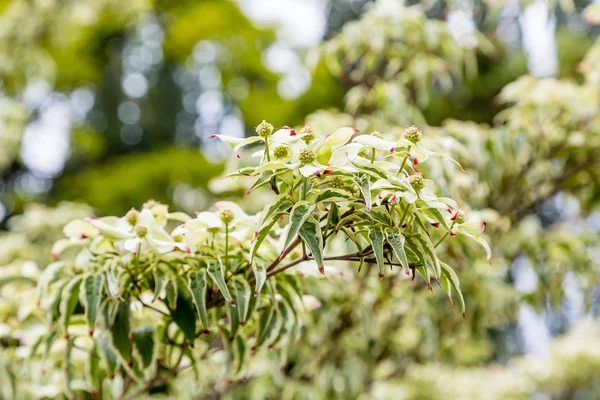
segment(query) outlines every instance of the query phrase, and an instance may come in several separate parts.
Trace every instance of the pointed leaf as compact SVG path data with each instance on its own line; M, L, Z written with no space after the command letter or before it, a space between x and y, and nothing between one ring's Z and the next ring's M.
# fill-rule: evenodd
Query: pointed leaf
M283 248L285 250L290 244L297 234L300 228L304 223L311 215L316 205L312 205L307 201L300 201L294 205L290 213L286 237Z
M371 210L372 206L372 200L371 193L370 180L367 175L362 175L356 178L356 182L359 187L365 201L367 211Z
M110 340L112 345L120 356L128 363L131 359L131 345L130 336L131 332L130 317L130 306L128 302L126 303L119 302L118 304L114 321L110 330Z
M444 263L440 262L442 273L448 280L456 292L460 302L463 314L465 316L465 303L464 298L462 292L460 288L460 282L458 277L455 271L451 267Z
M409 271L409 263L404 248L405 242L405 238L402 234L400 228L395 228L391 229L389 228L385 230L387 240L391 247L394 254L407 272Z
M150 326L145 327L141 328L134 331L134 342L136 349L140 356L142 364L144 368L148 368L152 363L156 356L155 335L154 327Z
M323 252L323 240L321 228L319 222L312 216L306 220L299 230L299 234L310 250L319 270L322 274L324 273Z
M240 323L243 327L245 325L248 318L248 314L250 298L252 295L252 291L249 284L245 279L238 276L235 276L233 280L233 285L235 290L236 296L236 306L239 318Z
M234 304L233 300L224 279L224 274L221 261L220 259L217 261L213 261L209 262L209 266L207 270L210 277L216 285L220 291L227 302Z
M76 276L66 285L62 292L60 306L60 322L63 330L65 334L67 334L70 318L76 307L78 303L79 297L79 288L81 284L82 280L82 276Z
M254 294L257 295L259 294L267 278L266 270L264 266L255 264L253 264L252 267L256 283L255 288Z
M183 283L178 286L178 292L176 308L170 307L171 312L171 316L173 320L181 330L190 343L194 344L196 329L196 319L192 300L192 296L189 292L186 286Z
M207 279L207 273L205 269L204 269L190 273L189 278L189 287L203 329L206 333L209 327L208 322L208 315L206 307L206 297L208 284Z
M384 262L385 264L384 255L384 248L383 250L384 242L384 236L383 231L381 227L374 227L369 229L368 234L369 241L373 249L378 267L379 271L379 277L382 278L384 277Z
M85 316L91 336L93 333L97 315L99 309L104 279L104 275L100 273L88 276L84 280L83 285L81 285L81 297L83 301L83 305L85 306Z

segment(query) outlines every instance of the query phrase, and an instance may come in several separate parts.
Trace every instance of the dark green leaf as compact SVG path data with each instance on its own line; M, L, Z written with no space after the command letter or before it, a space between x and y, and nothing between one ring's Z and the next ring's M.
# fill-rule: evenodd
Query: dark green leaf
M312 205L307 201L300 201L294 205L290 213L289 220L286 232L286 236L283 248L285 250L290 244L297 234L301 227L304 223L311 215L316 205Z
M405 243L405 238L402 234L400 228L395 228L391 229L389 228L385 230L387 240L391 247L394 254L407 272L409 271L409 264L404 247Z
M231 304L234 304L233 300L224 279L224 274L221 261L220 259L217 261L210 261L209 263L208 270L207 270L210 277L215 283L225 299L225 300Z
M252 292L250 286L247 281L243 278L236 276L233 280L233 285L235 290L236 296L236 306L239 318L240 324L244 326L249 316L248 314L250 298L252 297Z
M104 279L103 274L99 273L100 274L90 275L85 278L82 286L81 287L81 297L84 302L86 320L90 331L90 335L93 335L95 324L100 303Z
M60 309L60 322L64 333L67 334L69 324L71 316L76 307L78 303L79 297L79 288L81 284L82 280L82 276L76 276L65 286L62 292L61 298Z
M208 284L207 279L207 273L205 269L201 269L203 270L191 272L189 276L189 288L192 295L195 306L199 316L202 327L205 332L209 329L208 319L208 315L206 307L206 297Z
M134 331L134 341L136 349L140 356L142 364L144 368L148 368L151 364L156 356L155 337L155 332L153 326L148 326L141 328Z
M381 227L377 226L369 229L368 234L369 241L373 249L378 267L379 271L379 276L382 280L384 276L384 262L385 264L384 255L384 236L383 231Z
M324 275L323 250L323 240L321 228L319 222L312 216L307 219L299 230L299 234L310 250L315 261L316 261L319 271Z
M196 321L192 298L186 286L182 284L183 285L179 285L179 294L177 298L176 308L170 307L171 311L171 316L173 320L182 331L189 342L193 344L195 339Z
M130 306L128 302L119 302L118 304L114 321L110 330L110 339L112 345L120 356L128 363L131 359L131 343L130 336L131 332L130 321Z

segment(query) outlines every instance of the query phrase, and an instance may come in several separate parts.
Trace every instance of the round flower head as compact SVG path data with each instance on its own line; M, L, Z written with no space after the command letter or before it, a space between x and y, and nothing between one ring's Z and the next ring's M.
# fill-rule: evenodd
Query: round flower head
M329 185L331 188L340 189L344 188L346 185L344 181L341 177L337 176L335 176L329 183Z
M224 209L219 212L219 217L223 223L227 224L231 223L234 219L235 216L233 211L232 211L228 209Z
M184 238L185 237L181 234L173 236L173 240L176 242L183 242Z
M420 175L412 175L408 177L409 182L413 188L417 191L421 190L424 188L425 184L423 177Z
M465 222L466 220L466 216L465 212L461 209L458 209L451 219L457 223L457 224L461 224Z
M308 148L303 148L299 153L298 157L299 161L303 164L309 164L313 162L316 158L316 154L315 153L312 149Z
M275 158L275 159L279 159L287 157L291 154L287 145L283 144L283 145L278 146L273 150L273 154Z
M256 132L259 136L263 137L267 137L269 136L273 133L274 129L273 125L272 125L264 120L256 127Z
M139 214L139 213L135 208L131 208L127 213L125 217L126 221L131 225L134 226L136 225Z
M369 135L376 137L380 139L383 139L383 135L378 131L374 131Z
M305 135L301 138L308 144L311 141L315 139L315 134L313 130L310 126L306 125L300 130L300 134L304 134Z
M405 129L404 133L404 137L408 140L414 143L416 143L420 141L422 137L422 132L415 126L413 125Z
M144 226L140 225L139 225L135 227L135 232L138 237L143 238L147 235L148 231L148 228Z

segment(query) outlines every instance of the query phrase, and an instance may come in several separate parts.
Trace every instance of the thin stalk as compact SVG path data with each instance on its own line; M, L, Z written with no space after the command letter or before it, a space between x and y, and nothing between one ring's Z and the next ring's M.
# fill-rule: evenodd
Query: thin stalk
M453 222L450 228L450 231L446 232L442 237L434 246L434 248L437 248L445 239L448 235L452 228L454 227L455 223L456 222Z
M272 160L270 160L269 143L269 138L267 137L265 137L265 152L267 161L269 162Z
M373 164L375 160L375 148L372 148L371 159L371 164Z
M229 248L228 244L229 240L229 228L228 223L225 223L225 234L226 232L225 239L225 267L227 270L229 266L228 261L228 254Z
M410 206L411 205L407 204L403 214L399 223L399 226L402 227L404 220L407 214L408 210Z
M407 149L407 153L403 161L397 174L398 177L399 175L403 170L408 158L410 153L409 153L411 149L411 145L409 145Z

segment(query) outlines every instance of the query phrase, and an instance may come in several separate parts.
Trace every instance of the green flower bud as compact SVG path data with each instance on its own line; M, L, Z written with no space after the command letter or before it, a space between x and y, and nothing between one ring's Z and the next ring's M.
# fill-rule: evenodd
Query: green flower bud
M220 210L219 215L220 219L226 224L227 224L231 223L234 219L235 215L234 212L228 209L225 209L221 211Z
M259 136L263 137L267 137L269 136L273 133L274 129L273 125L272 125L264 120L256 127L256 132Z
M311 141L315 139L316 136L313 130L310 126L306 125L300 130L300 134L304 134L305 135L301 139L307 143L307 144Z
M134 226L136 225L139 214L139 213L135 208L131 208L127 213L125 217L126 221L131 225Z
M404 137L408 140L414 143L418 143L421 139L422 137L422 133L417 127L413 125L405 129L404 133Z
M273 150L273 154L275 158L275 159L279 159L287 157L291 154L287 145L283 144L283 145L278 146Z
M378 138L383 139L383 135L378 131L373 131L370 135Z
M335 176L330 182L329 180L329 187L337 189L341 189L345 187L346 185L345 181L340 177L339 176Z
M135 227L135 232L138 237L142 238L146 237L148 232L148 228L144 226L140 225L139 225Z
M300 151L298 158L299 160L302 164L307 164L311 163L316 159L316 155L314 151L309 148L305 148Z
M452 220L456 222L457 224L461 224L465 222L466 220L466 214L462 209L458 209L454 215L453 214Z
M418 191L423 189L425 185L424 178L420 175L412 175L408 177L409 182L413 188L417 191Z

